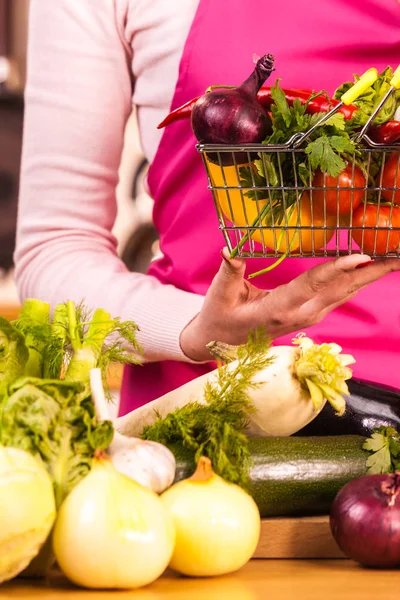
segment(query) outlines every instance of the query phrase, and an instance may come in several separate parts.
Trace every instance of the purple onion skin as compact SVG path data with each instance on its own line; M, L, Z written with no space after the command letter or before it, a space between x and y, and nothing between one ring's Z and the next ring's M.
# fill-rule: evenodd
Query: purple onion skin
M330 520L331 531L339 547L345 555L366 567L383 568L394 568L400 566L400 473L388 475L368 475L354 480L345 485L337 495L331 507Z
M259 59L251 75L238 87L230 89L221 89L209 92L200 97L193 107L191 118L192 128L198 142L206 144L237 145L255 143L261 143L272 131L272 123L271 118L257 99L257 92L274 69L274 59L272 55L266 55ZM221 163L234 165L235 161L230 153L221 153ZM241 153L235 156L237 163L248 162L248 157L246 153ZM207 157L214 162L218 162L218 155L213 153Z

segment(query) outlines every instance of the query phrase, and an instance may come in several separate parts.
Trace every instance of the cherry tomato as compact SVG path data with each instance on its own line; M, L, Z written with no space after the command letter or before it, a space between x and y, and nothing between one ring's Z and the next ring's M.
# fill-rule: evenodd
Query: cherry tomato
M323 210L324 202L326 203L326 213L329 215L340 216L349 214L359 206L363 199L364 193L363 189L352 190L340 189L321 189L312 191L313 202ZM354 166L354 179L353 176L353 164L348 164L346 168L340 173L338 177L333 177L317 169L313 181L313 187L330 188L364 188L366 184L365 178L361 170L356 166Z
M369 254L383 255L387 252L391 252L397 249L400 243L400 208L380 205L379 210L377 204L367 204L365 208L364 205L359 206L353 213L353 227L379 227L376 229L356 230L352 231L352 237L361 250ZM386 228L391 226L399 230L379 230L379 228ZM392 210L392 219L390 224L390 218Z
M399 188L397 191L387 189L382 191L382 198L387 201L400 205L400 154L398 153L393 153L386 160L383 168L382 179L379 175L377 180L378 186L382 181L382 188Z

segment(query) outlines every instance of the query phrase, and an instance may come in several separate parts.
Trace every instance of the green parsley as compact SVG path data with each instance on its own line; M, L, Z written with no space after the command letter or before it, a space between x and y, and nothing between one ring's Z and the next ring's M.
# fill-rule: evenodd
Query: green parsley
M371 436L364 443L363 448L371 453L367 460L367 474L392 473L400 469L400 434L394 428L383 426L375 429Z

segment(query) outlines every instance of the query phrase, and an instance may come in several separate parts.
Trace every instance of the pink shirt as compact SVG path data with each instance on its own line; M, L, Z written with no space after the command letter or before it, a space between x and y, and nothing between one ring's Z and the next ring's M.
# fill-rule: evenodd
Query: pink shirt
M83 296L90 306L103 306L116 315L137 321L142 330L141 339L148 360L186 360L179 347L179 332L200 308L214 265L207 259L206 266L194 257L192 270L168 263L173 253L184 263L184 252L175 252L178 245L187 242L173 231L187 206L175 213L175 223L170 218L174 203L181 207L182 189L174 189L174 200L168 199L169 213L163 212L165 193L172 176L172 167L184 150L181 160L194 161L194 142L186 132L183 138L186 146L173 143L165 152L168 169L152 182L158 200L157 221L163 232L164 245L171 253L151 269L152 277L128 273L117 257L111 231L115 215L115 188L125 123L130 111L131 82L128 65L132 60L135 83L134 101L139 105L139 124L143 133L161 119L150 119L152 96L160 82L166 80L171 73L159 67L142 87L139 80L153 69L157 54L149 36L144 43L144 35L155 31L153 22L137 24L143 14L140 3L123 1L78 3L65 1L35 0L33 8L30 66L27 94L27 111L17 255L17 278L22 296L32 295L55 302L71 298L79 301ZM305 75L318 83L325 77L327 58L313 51L313 40L324 33L313 31L313 24L307 18L303 28L311 28L300 49L286 44L277 28L269 33L269 44L275 35L285 78L295 87L301 86ZM357 31L363 32L359 52L367 44L373 58L383 45L398 44L398 27L388 23L384 35L374 42L370 41L370 31L380 13L379 0L369 0L371 16L357 22ZM342 74L351 49L347 44L352 38L352 23L358 8L357 0L349 0L340 7L352 14L342 32L345 43L335 48L335 63L328 74L330 83L337 80L336 66ZM207 79L216 80L220 62L205 60L203 55L201 88L205 88ZM306 266L292 263L274 274L274 285L285 282ZM298 20L307 17L296 3L298 12L296 19L289 19L285 32L289 40L297 40L300 30ZM249 32L254 25L254 13L238 0L235 8L243 14L240 23ZM135 68L136 48L142 43L149 53L147 67ZM344 321L336 315L339 321L335 326L331 318L324 326L328 334L335 334ZM158 28L167 27L170 20L162 11L156 22ZM309 56L313 57L306 74L302 73L302 55ZM364 51L356 57L358 66L370 60ZM191 203L200 202L200 195L186 190ZM263 23L257 23L259 44L264 38ZM218 5L222 24L227 0ZM220 244L217 231L210 228L207 232ZM352 323L351 310L362 307L354 304L346 309ZM155 371L145 369L153 382ZM247 45L255 43L247 34ZM206 40L209 28L202 28ZM277 6L276 15L286 8ZM382 20L380 34L387 25ZM369 311L365 323L367 337ZM193 85L201 80L189 78ZM387 280L386 289L395 282ZM191 371L182 376L189 379Z
M136 321L141 328L140 339L149 361L166 359L187 360L179 345L180 332L201 308L204 297L161 284L153 277L129 272L117 255L117 243L111 232L116 216L116 187L126 124L132 109L132 98L137 107L141 142L147 158L152 161L162 132L155 128L168 112L178 75L180 57L199 0L151 0L31 0L26 108L16 255L16 279L20 298L37 297L55 304L69 298L79 302L83 298L89 307L104 307L114 316Z

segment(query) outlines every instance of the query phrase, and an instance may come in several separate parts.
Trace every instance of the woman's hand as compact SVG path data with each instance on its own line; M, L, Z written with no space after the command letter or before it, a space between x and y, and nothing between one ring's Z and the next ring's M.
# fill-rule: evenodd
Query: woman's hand
M180 341L183 352L192 360L204 361L212 359L205 345L214 339L235 345L247 342L249 331L259 326L264 325L268 334L274 339L287 334L305 329L320 322L328 313L354 297L364 287L393 271L400 270L400 259L388 259L372 261L367 255L351 255L323 263L307 271L288 283L269 291L258 289L244 278L245 270L245 261L241 259L230 260L228 250L224 248L222 255L224 260L207 293L202 310L197 316L182 332Z

